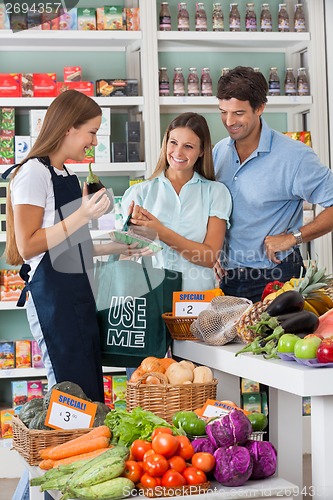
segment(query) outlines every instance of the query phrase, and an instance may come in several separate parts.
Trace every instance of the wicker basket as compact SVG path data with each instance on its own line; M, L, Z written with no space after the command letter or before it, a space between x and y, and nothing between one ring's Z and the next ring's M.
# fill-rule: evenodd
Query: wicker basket
M31 465L37 465L41 462L40 451L50 446L58 445L91 431L91 428L66 430L42 430L30 429L26 427L17 415L14 415L12 420L13 436L13 448Z
M210 486L210 482L206 482L198 485L187 485L175 487L167 487L159 486L155 488L149 488L145 487L140 483L137 484L137 488L139 489L139 493L143 493L146 497L151 498L171 497L178 496L183 495L181 496L204 494L208 490Z
M179 411L192 411L203 406L208 399L216 399L217 380L215 378L212 382L204 383L196 383L176 385L167 384L160 373L146 373L136 382L127 382L126 395L126 408L129 411L139 406L143 409L150 411L169 422L172 423L172 416ZM156 384L148 385L143 382L149 375L155 376L161 380L161 384Z
M175 317L170 313L165 313L161 315L166 324L171 336L175 340L192 340L196 341L198 340L190 331L190 327L193 322L197 317Z

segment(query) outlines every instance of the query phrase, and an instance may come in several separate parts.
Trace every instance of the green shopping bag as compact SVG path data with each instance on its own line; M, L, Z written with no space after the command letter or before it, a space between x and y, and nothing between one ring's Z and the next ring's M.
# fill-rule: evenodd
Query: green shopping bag
M99 325L103 366L138 367L143 359L148 356L164 357L172 340L161 315L172 310L172 291L180 291L182 287L182 277L180 272L156 268L152 267L152 261L150 257L144 257L141 262L129 260L119 260L115 261L111 258L106 262L99 262L96 270L97 294L96 302L97 308L97 316Z

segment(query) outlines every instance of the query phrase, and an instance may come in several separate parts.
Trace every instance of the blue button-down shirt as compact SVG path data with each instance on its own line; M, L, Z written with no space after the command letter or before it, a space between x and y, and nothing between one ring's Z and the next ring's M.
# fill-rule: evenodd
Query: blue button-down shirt
M231 209L231 197L227 188L219 182L207 180L195 172L193 176L182 188L178 196L170 181L162 173L153 179L131 186L124 194L122 204L123 216L127 216L129 203L133 200L146 209L159 219L162 224L188 239L202 243L205 239L209 217L215 216L228 222ZM178 252L161 242L163 250L154 256L154 266L181 271L183 275L183 290L204 290L213 288L215 283L213 269L196 265L182 257Z
M272 268L276 265L267 258L264 247L264 240L267 235L274 235L295 230L303 225L303 200L326 207L333 205L333 175L330 169L320 163L319 159L311 148L280 133L269 128L264 119L261 118L262 128L258 148L241 164L235 145L235 141L230 138L223 139L215 145L213 152L216 178L227 186L232 196L233 208L230 220L230 229L225 240L225 253L223 265L227 269L242 267L261 268ZM291 250L277 254L282 260Z

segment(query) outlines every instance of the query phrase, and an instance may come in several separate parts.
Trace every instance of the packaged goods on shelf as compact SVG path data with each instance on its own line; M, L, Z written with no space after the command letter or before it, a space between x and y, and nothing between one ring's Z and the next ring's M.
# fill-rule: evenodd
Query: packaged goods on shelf
M58 19L58 29L61 30L77 30L78 28L78 18L77 9L75 8L71 8L71 9L64 12L63 9Z
M94 8L78 8L77 11L77 29L80 30L88 31L92 30L96 30L96 9Z
M104 394L105 404L109 406L113 403L112 396L112 376L110 375L104 375L103 378L104 390Z
M250 412L250 413L254 412L261 413L261 394L259 393L246 393L242 395L243 407L244 410Z
M27 21L27 17L25 13L18 12L20 13L11 13L10 16L10 25L11 29L15 32L16 31L26 30L28 28Z
M2 107L4 108L0 108L0 136L6 137L13 137L15 134L15 109L11 107Z
M15 348L14 341L0 341L0 369L11 369L15 367Z
M14 163L14 137L0 136L0 165L9 165Z
M300 131L296 132L284 132L284 135L286 135L292 139L301 141L302 142L308 146L312 147L311 136L311 132L307 131Z
M33 93L34 97L56 97L57 93L56 77L56 73L33 73Z
M0 73L0 98L9 97L21 97L22 90L21 87L21 74L17 73Z
M6 269L0 269L0 285L11 286L17 286L24 285L24 282L20 276L18 270Z
M120 6L104 6L104 30L123 30L124 27L123 22L123 8Z
M13 301L17 301L20 297L23 286L2 286L1 284L0 289L0 301L9 301L9 302ZM0 165L1 163L1 157L0 159Z
M131 8L127 8L125 9L126 17L126 30L131 31L139 31L140 29L140 9L137 7L133 7Z
M109 136L98 135L97 139L98 143L95 147L95 163L110 163L110 136L108 135Z
M96 26L97 30L104 30L104 7L96 7Z
M32 367L35 368L43 368L44 366L42 359L42 353L36 340L32 340L31 343L31 359Z
M76 90L85 94L86 95L90 96L94 96L94 85L92 82L88 81L69 81L67 82L57 82L57 95L58 95L62 92L72 89L72 90Z
M10 29L10 23L9 18L7 14L6 9L4 4L0 4L0 28L1 30Z
M13 437L12 423L12 419L14 414L14 410L12 409L5 409L0 411L1 434L1 437L4 439Z
M31 363L31 344L30 340L26 340L24 339L22 340L16 340L15 343L15 367L18 368L29 368L32 366Z
M27 380L14 380L16 381L11 381L12 399L12 406L14 410L15 413L18 414L21 408L28 400L28 384Z
M27 387L28 401L29 401L35 398L42 398L43 396L43 390L42 381L40 380L31 380L27 382Z
M260 384L257 382L250 380L251 379L242 378L241 385L241 392L244 393L259 393L260 391Z
M42 19L41 17L41 13L36 10L37 11L29 10L28 9L27 18L27 29L41 30L42 28L41 23Z
M33 82L33 74L31 73L23 73L22 76L22 97L34 97Z
M130 162L139 162L140 160L140 143L136 142L128 142L127 145L127 161Z
M0 214L0 233L2 233L6 232L6 215Z
M19 163L26 157L29 152L31 148L31 137L29 136L15 136L14 140L15 158L15 163Z
M102 112L102 119L100 127L98 131L98 135L105 135L103 136L111 135L111 112L110 108L104 107L101 108Z
M36 137L38 136L42 126L44 118L45 118L46 110L44 109L30 109L29 112L29 116L30 136L32 137ZM31 141L31 146L33 146L33 141Z
M96 82L96 96L103 96L107 97L114 96L138 96L138 79L97 79Z
M121 163L127 161L127 146L125 142L112 142L112 162L117 163L117 162Z
M82 70L81 66L65 66L64 69L64 82L71 82L76 81L74 82L80 81L81 83L82 79Z
M136 121L127 121L126 124L126 141L129 142L135 142L139 143L140 141L140 122Z
M0 182L0 233L6 230L6 203L7 189L8 183L6 182Z
M126 393L126 389L127 377L125 376L119 376L114 375L112 378L112 400L114 404L117 401L124 401L125 399Z

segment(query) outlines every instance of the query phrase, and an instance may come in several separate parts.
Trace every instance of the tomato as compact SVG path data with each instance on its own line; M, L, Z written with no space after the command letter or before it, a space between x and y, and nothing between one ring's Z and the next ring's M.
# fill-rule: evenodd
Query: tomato
M179 447L177 451L177 455L181 456L185 460L190 460L192 457L194 453L194 449L189 439L185 436L176 436L176 440L177 439L179 443Z
M164 456L167 458L171 458L176 452L178 448L179 443L176 437L166 433L160 433L156 435L152 441L152 448L155 452Z
M131 460L129 460L125 462L125 469L123 473L122 472L122 476L127 478L131 480L135 483L139 482L141 477L143 474L143 470L142 465L138 462Z
M153 477L146 473L144 473L141 478L140 481L143 487L150 488L154 488L161 485L161 478L157 477Z
M186 483L190 485L196 485L201 484L207 481L206 475L205 472L195 467L188 467L184 470L183 475L186 479Z
M186 463L184 459L180 456L175 455L169 459L169 465L170 469L176 470L177 472L182 473L185 469L186 467Z
M317 353L317 358L320 363L328 363L333 362L333 338L327 338L323 340L318 348Z
M160 477L168 470L169 466L168 460L163 456L155 453L156 454L152 454L145 457L143 463L143 468L145 472L154 477Z
M153 440L157 434L163 433L172 434L172 429L167 427L156 427L152 433L151 438Z
M285 353L294 353L294 347L296 343L300 338L300 337L294 334L290 334L286 333L281 336L278 341L278 352Z
M156 453L155 452L152 448L150 449L144 454L143 459L144 460L146 456L148 456Z
M214 468L215 464L215 459L213 455L211 453L207 452L198 452L193 455L193 456L191 461L193 466L200 470L205 472L205 473L210 471Z
M303 339L299 339L295 345L294 349L294 353L297 358L305 359L316 358L317 351L322 340L317 337L309 337L311 338Z
M180 473L175 470L169 469L162 477L162 486L168 487L172 487L183 486L187 483L185 479Z
M151 443L148 441L137 439L132 444L130 450L131 455L135 461L139 461L143 460L144 455L148 450L152 448Z

